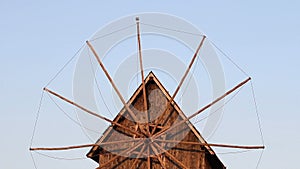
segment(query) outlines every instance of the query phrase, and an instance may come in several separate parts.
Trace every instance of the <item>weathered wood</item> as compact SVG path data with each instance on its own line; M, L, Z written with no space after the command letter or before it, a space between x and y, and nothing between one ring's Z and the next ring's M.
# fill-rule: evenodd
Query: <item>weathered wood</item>
M112 124L122 128L126 130L130 131L130 132L140 136L144 136L143 135L127 127L122 125L107 118L91 111L92 110L89 110L78 104L73 101L70 100L62 96L57 93L50 90L51 89L44 88L45 91L69 103L86 112L101 119L106 121Z
M160 164L163 169L167 169L166 168L164 164L163 161L160 156L160 154L154 145L150 144L151 149L153 150L160 163Z
M118 155L117 155L105 163L101 164L100 165L98 168L95 169L102 169L108 165L113 161L120 157L121 157L125 154L127 154L131 152L142 145L142 144L145 142L141 141L140 142L135 145L136 146L130 147L127 149L123 151Z
M161 142L157 141L150 136L141 137L137 136L136 138L144 139L143 145L151 144L149 149L143 151L141 156L146 157L135 162L135 158L141 153L142 146L137 148L132 149L125 155L119 155L122 151L134 146L139 142L133 144L129 143L120 144L116 147L108 145L102 149L97 148L93 148L87 156L98 162L101 167L108 161L111 162L102 168L126 169L131 168L133 163L135 163L135 166L140 168L155 169L161 169L161 167L178 169L184 167L172 159L175 158L183 164L187 168L203 168L201 162L205 163L205 169L224 169L224 166L209 146L169 143ZM160 91L153 93L153 100L148 102L152 105L150 115L155 118L149 126L153 127L157 124L159 124L157 128L162 129L167 126L171 126L185 119L186 117L175 102L172 105L172 110L168 111L164 114L165 106L167 102L171 97L166 90L151 71L150 76L146 76L145 83L147 94L152 93L152 91ZM185 142L206 142L199 137L199 133L191 128L193 124L183 123L184 131L173 131L156 139L179 140L176 138ZM112 130L111 126L102 136L98 143L105 142L110 142L124 139L128 139L128 131L118 127L114 127ZM128 102L137 110L142 110L144 106L143 101L142 84L133 95ZM115 121L134 130L135 124L125 116L129 116L128 112L123 108L115 119ZM159 146L163 148L163 150L157 148L153 149L154 145L151 141L159 143ZM168 120L165 124L161 123L166 119ZM170 155L164 154L166 150ZM117 153L119 158L115 157ZM138 128L137 132L141 132ZM206 157L202 155L206 153ZM123 156L131 156L127 158ZM111 161L112 157L115 159Z
M187 167L181 162L177 159L171 154L167 151L162 148L162 147L157 144L158 143L153 142L154 145L162 151L176 163L179 165L181 165L179 166L185 169L188 169L188 167Z

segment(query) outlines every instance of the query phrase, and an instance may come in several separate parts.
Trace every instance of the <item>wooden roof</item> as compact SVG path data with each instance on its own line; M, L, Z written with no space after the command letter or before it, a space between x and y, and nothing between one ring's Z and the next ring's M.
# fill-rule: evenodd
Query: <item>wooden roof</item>
M138 121L134 121L133 119L125 108L122 109L113 121L125 126L132 130L136 131L139 135L118 126L110 125L96 143L102 146L94 146L86 156L99 163L99 168L127 168L194 168L221 169L225 167L216 155L210 146L190 143L207 143L204 139L192 124L188 121L172 129L170 127L175 124L187 118L179 107L173 100L169 107L167 103L171 100L171 96L156 77L152 71L145 79L145 86L147 95L148 111L144 111L142 85L137 89L127 103L133 111ZM170 128L163 133L161 131L167 128ZM152 134L150 136L145 133L147 131Z

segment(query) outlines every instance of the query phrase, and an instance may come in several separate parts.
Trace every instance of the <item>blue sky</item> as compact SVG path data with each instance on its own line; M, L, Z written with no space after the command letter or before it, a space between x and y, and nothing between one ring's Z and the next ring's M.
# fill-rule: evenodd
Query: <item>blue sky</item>
M0 79L0 110L1 116L0 120L1 142L1 168L34 168L28 149L41 91L44 86L59 69L94 32L107 23L120 17L142 12L160 12L175 15L183 18L192 23L199 28L213 41L253 77L262 123L266 146L262 160L259 168L295 168L294 164L298 156L300 136L297 131L300 127L299 121L300 117L299 105L300 95L300 82L299 75L300 53L299 49L300 39L300 2L295 0L279 1L222 1L192 1L188 2L182 1L113 1L106 2L87 0L89 1L1 1L0 2ZM64 165L68 168L81 168L80 166L96 167L91 160L78 161L58 162L54 160L41 158L37 156L38 168L48 168L45 164L54 163ZM69 144L86 143L86 139L78 127L78 133L73 131L72 124L66 120L62 120L73 132L70 137L74 141ZM50 144L61 141L59 138L64 138L63 134L57 135L48 128L45 134ZM247 155L243 155L233 167L229 166L227 168L240 168L248 161ZM54 119L59 117L59 113L50 117ZM226 161L226 165L234 162ZM66 145L69 140L65 140Z

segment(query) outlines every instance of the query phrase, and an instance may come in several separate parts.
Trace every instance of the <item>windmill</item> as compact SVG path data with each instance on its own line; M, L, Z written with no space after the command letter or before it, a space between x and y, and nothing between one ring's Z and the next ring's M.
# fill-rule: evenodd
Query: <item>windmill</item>
M217 147L247 149L263 149L265 146L248 146L208 143L201 135L194 125L189 121L238 89L251 80L250 77L246 79L188 117L185 114L174 100L191 69L207 36L202 36L198 46L174 93L171 96L152 71L145 77L144 73L142 51L141 47L140 26L139 18L136 18L136 25L138 46L139 64L142 80L140 85L128 101L125 100L100 58L96 50L90 41L86 41L88 47L95 57L99 65L115 91L124 106L113 120L98 114L59 94L45 87L45 91L53 95L93 116L110 123L110 125L96 143L83 145L51 148L30 148L31 151L44 150L64 150L91 147L91 149L86 156L99 164L97 169L106 168L129 168L133 169L138 168L184 168L219 169L226 168L211 147Z

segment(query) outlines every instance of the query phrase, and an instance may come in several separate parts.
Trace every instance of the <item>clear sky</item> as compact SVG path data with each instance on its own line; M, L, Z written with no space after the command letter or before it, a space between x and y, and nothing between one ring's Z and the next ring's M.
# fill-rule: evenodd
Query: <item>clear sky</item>
M34 168L28 149L32 132L41 91L44 86L59 69L94 32L107 23L120 17L142 12L163 12L181 17L192 23L199 28L213 41L253 77L265 140L266 148L259 169L269 169L296 168L295 163L298 159L300 136L298 131L300 127L299 121L300 117L299 105L300 101L300 80L299 76L300 54L299 48L300 42L300 2L296 0L278 1L233 1L180 1L174 0L156 1L134 1L130 0L118 1L96 1L92 0L82 1L19 1L13 0L7 1L1 0L0 5L0 105L0 130L1 134L0 149L0 167L10 169ZM70 135L56 134L56 127L48 127L39 137L46 138L41 142L44 146L62 143L61 145L87 143L88 141L78 127L73 127L71 123L62 115L58 113L51 115L49 111L43 118L56 119L65 118L57 123L67 128ZM43 158L36 154L38 168L78 168L95 168L95 164L91 160L63 161ZM249 159L255 163L259 154L256 152L255 156L244 154L239 158L240 154L228 155L233 158L224 157L226 165L230 168L256 168L253 164L248 165ZM240 137L247 138L247 133L243 133ZM80 153L86 153L86 149Z

